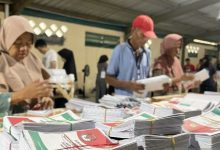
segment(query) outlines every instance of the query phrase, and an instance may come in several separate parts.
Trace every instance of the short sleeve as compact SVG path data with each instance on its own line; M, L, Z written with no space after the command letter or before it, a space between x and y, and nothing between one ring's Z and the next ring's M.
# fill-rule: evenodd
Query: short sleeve
M117 75L119 71L120 55L121 50L121 46L119 44L118 47L117 45L113 51L112 55L107 68L107 75L117 76Z
M51 51L49 58L50 63L52 61L57 61L58 57L56 52L55 51Z

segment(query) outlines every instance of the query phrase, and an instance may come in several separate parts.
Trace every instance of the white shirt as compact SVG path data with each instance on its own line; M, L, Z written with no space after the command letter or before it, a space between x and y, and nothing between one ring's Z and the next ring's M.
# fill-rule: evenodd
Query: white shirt
M50 64L53 60L54 61L58 62L58 56L56 51L52 49L50 49L44 54L43 59L44 60L42 60L45 67L49 69L50 68ZM58 67L58 66L59 65L55 66Z

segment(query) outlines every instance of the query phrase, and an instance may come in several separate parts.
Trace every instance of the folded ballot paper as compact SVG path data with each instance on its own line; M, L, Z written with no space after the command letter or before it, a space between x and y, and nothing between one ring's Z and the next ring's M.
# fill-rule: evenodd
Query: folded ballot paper
M101 130L94 128L93 129L81 130L68 132L58 133L46 133L34 131L30 131L24 130L19 144L21 150L68 150L106 150L133 150L137 149L137 147L136 143L129 143L122 145L119 144L118 141L108 138Z
M215 150L219 149L220 145L220 122L219 124L220 118L220 110L217 106L216 108L209 112L199 116L189 118L185 120L184 121L183 130L188 133L191 133L192 135L191 142L191 146L196 149L204 149Z
M154 77L138 80L135 82L143 84L145 85L145 87L144 91L141 91L143 94L139 94L135 92L134 91L134 96L139 97L144 97L144 95L146 95L147 92L154 91L163 90L164 88L163 84L164 85L165 83L169 83L167 84L171 83L171 79L166 75L162 75Z
M67 109L75 111L80 113L82 112L84 107L88 106L95 107L100 106L100 104L89 101L76 98L72 98L74 99L69 100L65 105Z
M19 148L19 142L17 141L7 133L5 132L1 132L0 135L0 149L3 150L18 150Z
M93 120L97 122L111 122L118 121L122 120L127 117L127 116L124 109L122 108L112 108L96 107L86 106L86 108L85 106L81 115L82 118L84 119Z
M209 78L209 71L206 69L202 69L202 70L196 73L195 73L194 77L195 75L195 80L204 81Z
M182 131L181 127L183 122L184 116L183 114L175 114L170 116L164 117L159 118L151 114L144 112L143 112L139 114L128 118L120 122L111 122L101 123L97 122L95 127L102 129L105 133L111 137L122 138L133 138L140 135L147 134L161 135L173 134L177 134L181 132Z
M190 86L191 88L191 85L193 85L195 81L199 81L202 82L208 79L209 77L209 71L206 69L202 69L202 70L194 74L194 80L190 81L185 81L187 82L183 83L183 85L187 90Z
M93 121L89 120L82 120L76 115L72 112L71 111L67 111L65 112L54 116L48 117L32 117L12 116L5 116L3 119L3 125L4 131L8 133L16 139L18 140L20 136L22 130L26 129L27 130L37 131L46 132L60 132L77 130L84 129L94 128L95 125Z
M180 113L184 113L185 117L186 118L187 118L200 115L202 112L199 108L195 107L192 107L189 103L185 103L181 101L173 99L169 101L163 101L154 103L148 105L152 105L151 108L152 109L154 109L154 111L156 114L157 115L158 113L158 116L168 115L169 113L171 114ZM147 109L146 105L144 105L143 108L145 110Z
M143 135L136 138L135 139L137 142L138 148L142 150L187 150L189 146L190 135L185 133L181 133L183 134L179 134L171 136L166 136L148 135Z
M214 95L202 94L192 93L188 93L182 100L180 97L180 103L191 106L192 107L202 110L203 112L207 112L210 111L220 104L220 95Z
M115 108L115 107L118 108L130 108L139 107L140 105L140 101L141 101L140 99L128 96L120 95L115 95L113 96L109 95L105 95L99 100L102 106L105 106Z
M157 105L146 103L141 103L140 107L140 111L143 111L154 115L158 117L164 117L172 115L178 113L180 113L180 111L173 109L169 107L163 107L159 105Z
M28 110L27 113L28 116L33 116L42 117L46 117L52 114L53 114L53 110L51 109L47 110Z

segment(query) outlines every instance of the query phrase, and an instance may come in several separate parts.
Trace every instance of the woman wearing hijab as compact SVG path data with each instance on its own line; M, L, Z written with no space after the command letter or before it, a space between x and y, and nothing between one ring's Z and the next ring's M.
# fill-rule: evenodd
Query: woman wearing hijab
M105 79L106 72L107 66L108 57L105 55L101 55L97 64L98 74L97 72L96 83L96 101L98 104L98 100L104 96L107 92L107 87Z
M0 93L0 117L2 117L8 114L8 110L9 110L11 104L17 104L25 100L26 99L38 98L39 97L49 96L51 92L50 87L50 86L47 81L36 81L26 86L22 90L15 92L6 92ZM36 105L35 108L39 106L40 105Z
M0 72L2 72L5 79L6 83L3 87L9 87L10 91L14 92L22 90L26 86L34 82L39 81L43 81L44 77L43 75L45 72L43 66L40 62L30 51L33 43L34 37L33 31L27 20L23 17L19 16L10 16L4 20L2 27L0 31L0 48L1 52L0 59ZM35 106L38 101L27 101L29 105L25 104L14 105L14 113L22 112L28 108ZM50 105L53 105L52 99L49 97L39 97L38 100L40 99L41 103ZM36 103L29 103L34 102Z
M179 60L177 57L177 55L182 45L182 36L181 36L177 34L168 34L163 40L161 44L161 56L156 60L154 65L153 68L153 75L155 76L164 74L168 76L172 79L172 82L170 86L166 86L165 90L161 92L154 92L154 94L158 95L158 94L177 93L181 92L182 88L181 81L188 80L192 80L194 76L190 75L185 75L183 72L183 70Z

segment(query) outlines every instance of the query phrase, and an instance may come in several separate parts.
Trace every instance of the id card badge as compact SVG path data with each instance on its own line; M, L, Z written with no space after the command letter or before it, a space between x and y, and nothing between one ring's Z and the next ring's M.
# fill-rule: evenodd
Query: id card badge
M137 80L140 80L141 77L140 70L139 68L137 71Z
M105 79L106 73L105 71L101 71L101 75L99 76L103 79L104 77Z

